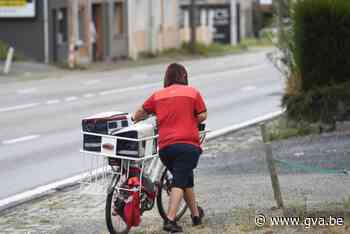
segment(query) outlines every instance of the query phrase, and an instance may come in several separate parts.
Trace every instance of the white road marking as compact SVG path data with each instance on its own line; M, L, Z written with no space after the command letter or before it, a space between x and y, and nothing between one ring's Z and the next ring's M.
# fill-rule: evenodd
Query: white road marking
M17 90L17 94L29 94L37 92L37 89L35 88L31 88L27 89L21 89Z
M31 140L36 139L40 137L40 135L29 135L31 136L27 136L14 139L2 141L4 142L1 143L6 144L12 144L22 142Z
M294 153L294 156L298 157L303 156L304 156L304 152L296 152L298 153Z
M106 95L133 91L160 86L159 82L143 85L130 87L119 89L108 90L100 92L99 95L103 96ZM237 73L247 72L260 69L267 67L267 64L252 66L243 68L226 71L220 72L216 72L215 74L217 78L221 78L227 75L231 75ZM0 108L0 113L26 109L38 106L42 103L29 103L31 104L26 104L9 107ZM27 94L37 92L37 88L31 88L27 89L16 90L18 94ZM257 89L256 87L252 86L242 87L242 91L251 91ZM199 75L192 78L192 80L196 80L199 78L203 79L206 76L213 76L213 74L208 74L204 75ZM48 100L46 103L48 105L57 104L61 101L57 100ZM78 99L78 97L72 96L65 99L66 102L70 102L74 101ZM100 82L100 80L91 80L84 83L92 85ZM82 96L85 98L90 98L96 96L96 94L88 93ZM148 77L148 75L146 74L135 75L140 78L142 77Z
M95 96L95 94L89 93L85 94L82 96L85 98L90 98Z
M257 89L257 87L253 86L246 86L242 88L241 89L241 90L246 92L251 91L253 91Z
M60 100L56 99L52 100L49 100L45 103L48 105L56 104L60 103Z
M28 104L20 105L10 107L0 108L0 113L2 112L6 112L19 110L31 108L37 106L41 104L39 103L32 103Z
M101 80L91 80L84 82L84 85L93 85L101 82Z
M236 74L237 73L241 74L241 73L245 72L249 72L266 68L270 65L267 64L261 64L263 65L258 65L241 68L232 69L219 72L210 73L197 75L191 78L192 82L194 80L199 80L205 78L211 78L215 75L215 79L224 78L225 78L226 80L227 76L231 76Z
M78 99L78 97L73 96L65 98L66 103L67 102L70 102L74 101Z
M132 75L132 79L137 79L148 78L148 76L145 72L144 74L138 74Z
M213 154L209 154L205 153L200 156L203 158L217 158L217 155Z
M130 87L126 88L118 89L109 90L100 92L99 95L103 95L101 96L108 95L117 93L128 92L143 89L148 88L155 87L159 86L159 83L150 83L152 84L148 84L139 86Z
M67 187L67 186L76 184L84 179L89 177L94 176L100 175L105 172L105 168L100 168L90 173L84 173L62 180L46 185L35 188L22 193L17 194L7 198L0 200L0 211L34 199L58 190L56 189ZM241 129L245 127L251 126L252 124L256 124L262 121L266 121L269 118L275 117L284 111L276 111L278 112L271 113L261 117L240 124L229 126L228 127L211 132L207 136L207 140L210 140L233 131ZM206 156L209 157L215 157L213 156Z

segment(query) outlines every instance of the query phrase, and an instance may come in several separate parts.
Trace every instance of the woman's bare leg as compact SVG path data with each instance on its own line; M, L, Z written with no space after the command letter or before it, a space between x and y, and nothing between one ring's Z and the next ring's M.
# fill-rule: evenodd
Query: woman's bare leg
M186 202L190 209L191 213L193 217L196 216L198 217L199 215L199 213L197 205L193 188L186 188L184 194L184 198Z
M169 203L168 214L168 219L172 220L173 221L175 220L178 208L179 208L181 201L183 198L184 193L183 189L175 187L174 186L171 190Z

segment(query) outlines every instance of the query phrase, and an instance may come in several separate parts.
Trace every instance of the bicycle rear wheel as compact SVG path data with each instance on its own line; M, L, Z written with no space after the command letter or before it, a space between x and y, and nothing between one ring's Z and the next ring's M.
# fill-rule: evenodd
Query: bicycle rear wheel
M166 169L165 168L162 174L160 182L160 187L157 196L157 205L160 216L165 220L167 219L167 213L170 195L170 191L172 182L171 173ZM188 208L186 202L182 200L176 216L176 221L180 220L182 217L186 212L187 208Z
M111 234L125 234L129 233L129 228L122 217L120 213L118 210L120 204L116 204L118 194L118 192L115 188L120 182L120 176L118 175L114 175L107 195L105 213L106 222L108 230Z

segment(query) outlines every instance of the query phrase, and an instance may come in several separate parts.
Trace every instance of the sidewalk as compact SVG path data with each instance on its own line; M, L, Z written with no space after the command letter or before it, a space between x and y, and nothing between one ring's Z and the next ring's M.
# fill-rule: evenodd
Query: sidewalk
M221 58L227 56L238 56L244 54L255 53L265 51L271 51L272 47L258 47L256 48L251 48L246 51L215 57L190 56L186 55L181 56L169 57L164 56L152 58L141 58L136 61L129 60L127 59L114 62L98 62L90 64L88 67L79 69L70 70L70 69L57 66L33 62L15 62L12 64L11 71L8 75L3 75L3 69L4 63L0 61L0 84L13 82L35 80L39 80L53 78L73 77L78 74L80 75L103 72L123 70L124 69L141 68L145 66L158 65L162 65L164 68L166 64L174 62L192 61L199 60Z
M10 73L6 75L4 74L3 73L4 62L0 61L0 83L8 83L16 81L34 80L39 79L43 79L55 76L57 76L61 73L65 71L64 70L58 67L41 63L31 62L30 61L26 62L14 62L12 63Z
M258 127L252 127L217 139L207 143L197 171L196 189L199 202L205 209L207 215L203 226L198 228L191 228L188 212L180 222L184 227L185 233L223 233L227 234L234 233L244 234L251 233L261 234L322 233L344 234L349 232L349 215L345 218L346 226L327 228L316 228L306 229L298 227L269 227L257 228L254 223L254 215L262 213L269 216L282 215L280 210L273 209L275 204L269 175L266 168L264 153L260 138L260 133ZM93 234L107 234L104 218L104 196L95 196L84 193L79 188L71 188L48 197L22 205L1 214L0 221L0 227L1 233L20 233ZM279 173L283 198L286 205L294 215L302 209L322 211L330 211L341 210L343 215L348 215L344 210L345 204L344 199L350 195L350 176L343 174L333 174L305 173L291 168L283 168ZM308 156L323 157L336 157L344 163L349 163L349 151L344 150L350 145L349 135L328 135L305 138L297 138L273 143L274 155L280 159L295 159L308 161ZM142 226L134 230L130 233L161 233L162 221L155 208L150 212L146 212L142 218ZM330 147L338 149L336 154L332 151L324 151ZM301 150L306 156L300 156Z

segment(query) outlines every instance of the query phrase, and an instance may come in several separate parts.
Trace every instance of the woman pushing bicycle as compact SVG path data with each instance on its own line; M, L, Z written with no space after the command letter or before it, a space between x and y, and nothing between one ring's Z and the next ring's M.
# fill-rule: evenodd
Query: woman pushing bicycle
M177 211L183 198L190 209L193 226L200 225L204 216L204 212L202 208L197 205L194 190L194 176L193 171L197 166L200 155L202 151L200 144L198 125L207 119L207 111L205 103L201 95L195 88L188 86L188 74L184 66L174 63L168 66L164 79L164 88L153 93L135 113L133 117L135 122L145 119L150 114L156 114L159 136L159 155L162 162L173 176L173 183L171 187L170 197L167 215L167 219L164 223L163 230L171 232L182 232L182 227L176 223L176 217Z

